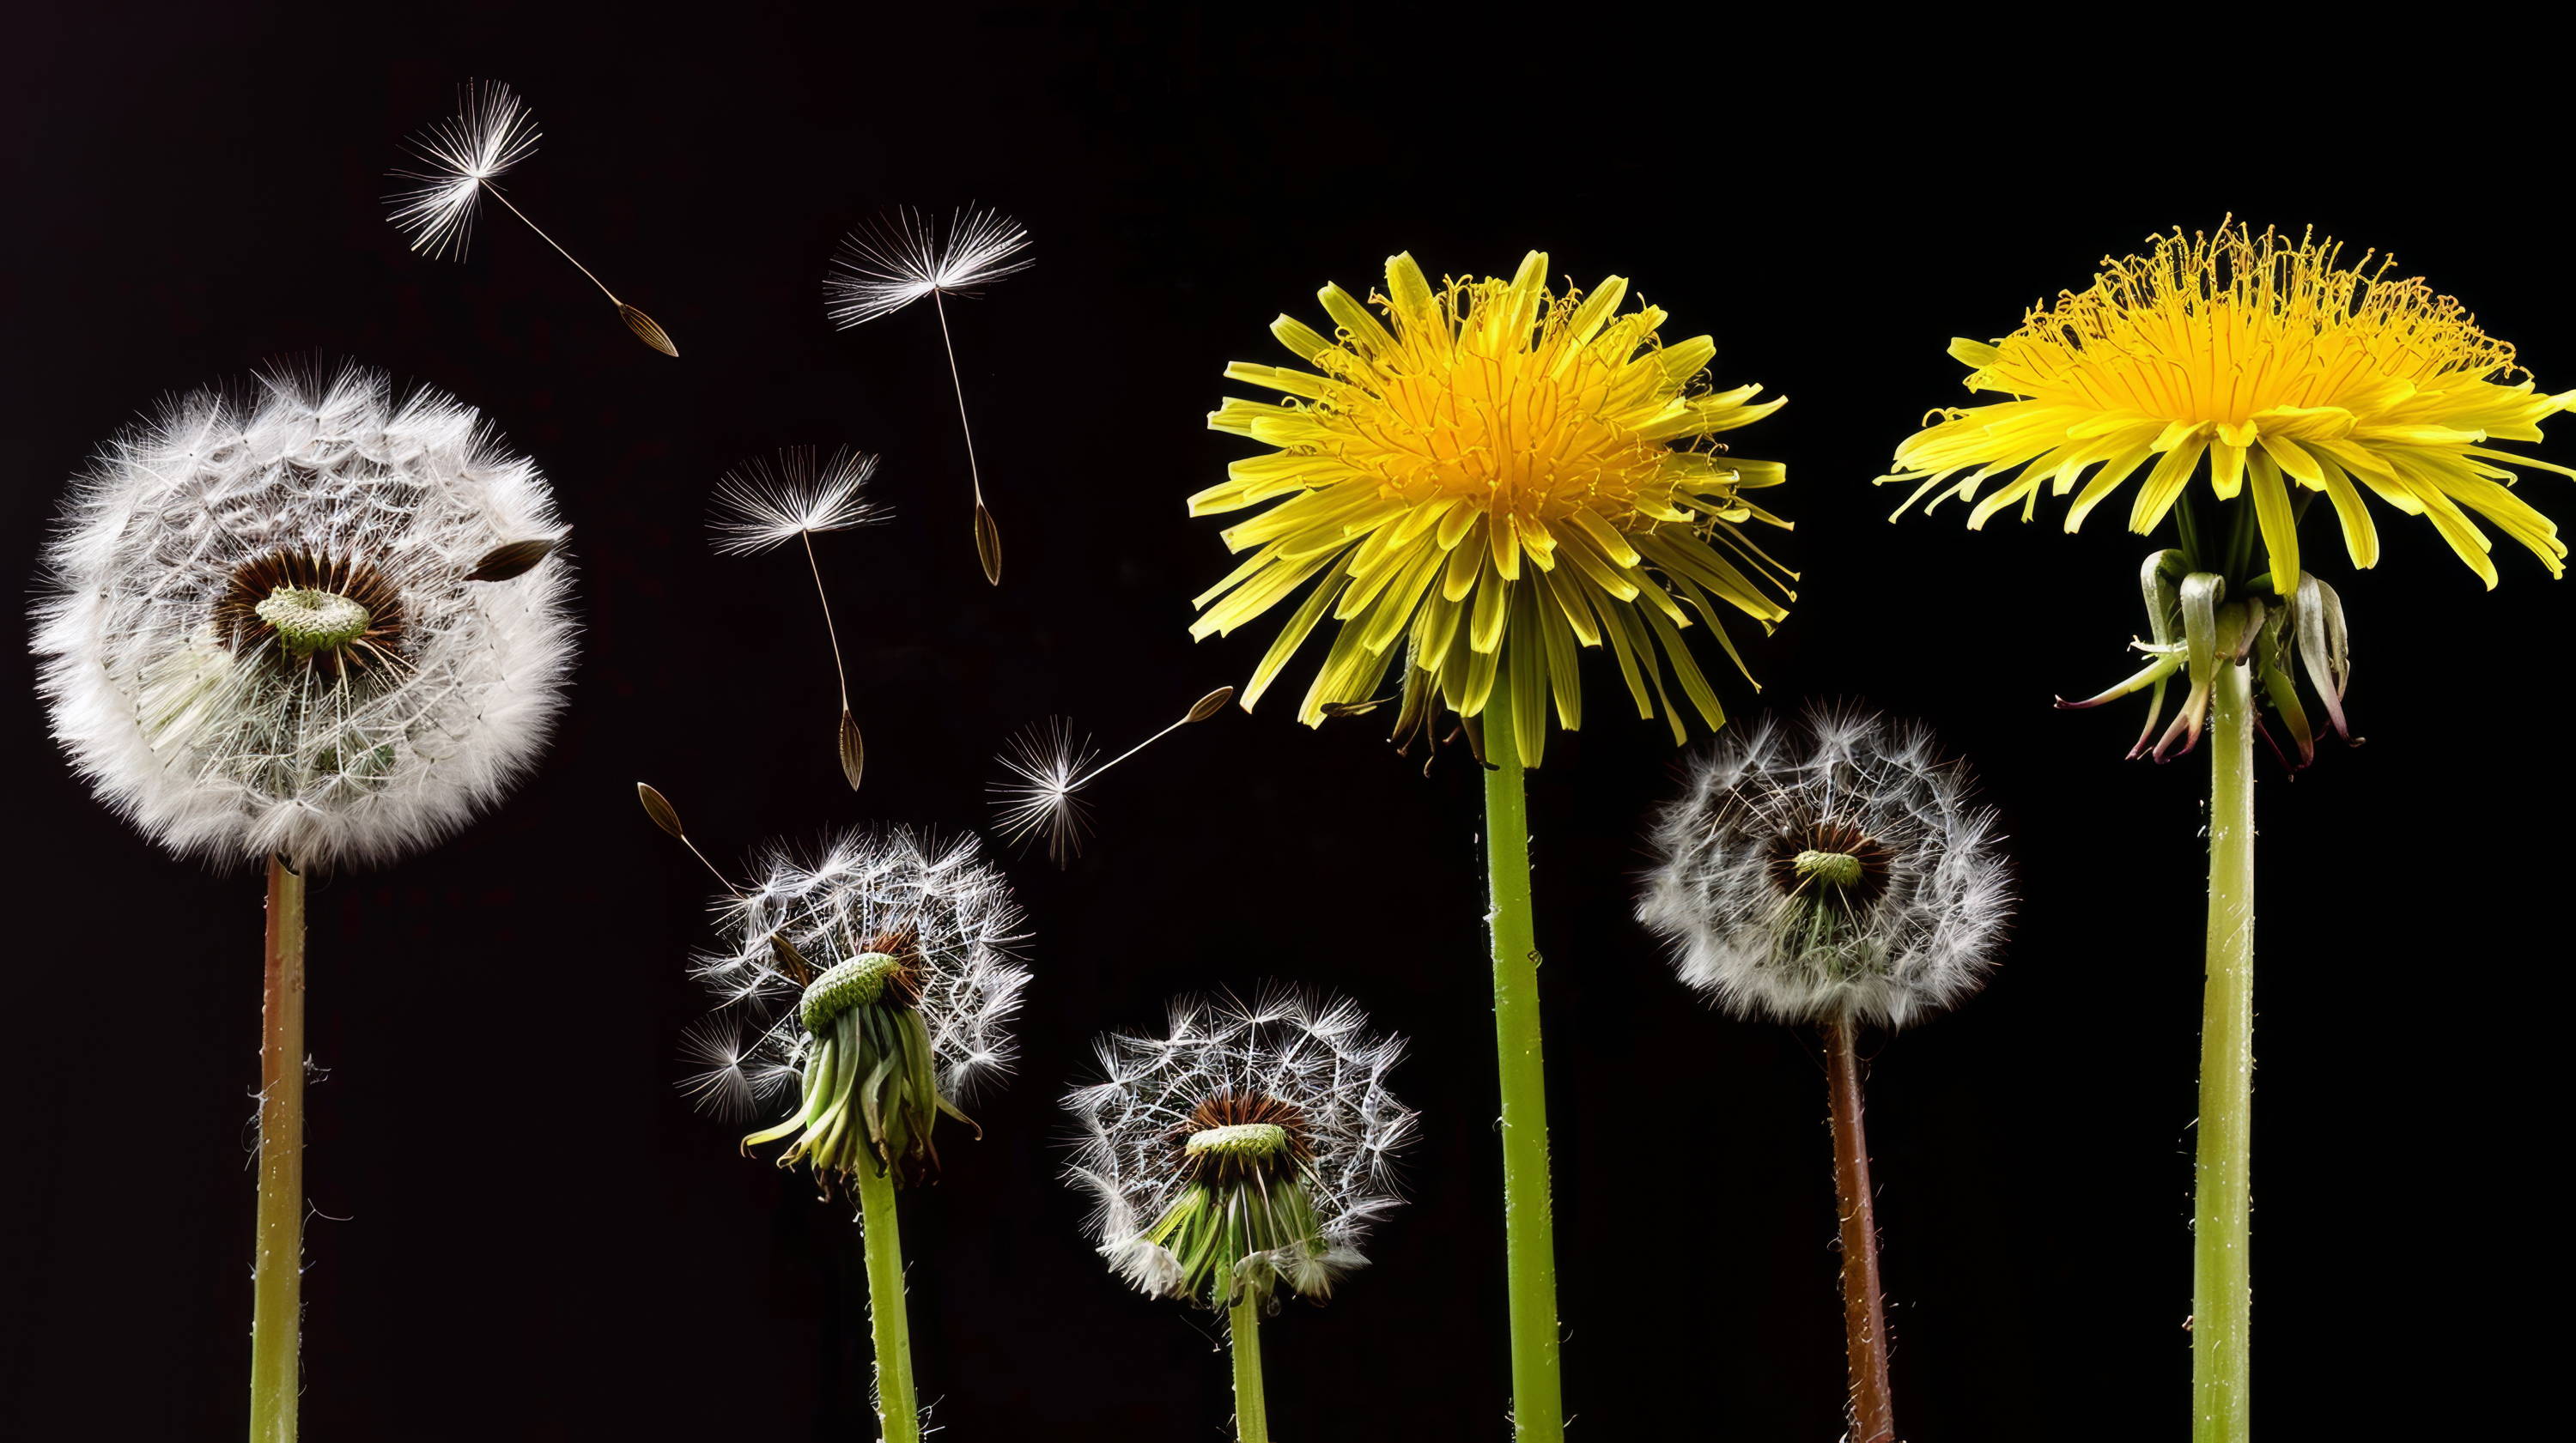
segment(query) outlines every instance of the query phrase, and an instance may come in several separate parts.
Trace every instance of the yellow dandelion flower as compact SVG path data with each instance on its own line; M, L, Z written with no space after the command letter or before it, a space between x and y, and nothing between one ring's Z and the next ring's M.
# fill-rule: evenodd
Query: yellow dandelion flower
M2369 253L2347 267L2334 240L2224 225L2214 234L2157 236L2145 257L2106 258L2091 288L2029 311L2020 328L1993 344L1954 339L1949 353L1972 368L1966 386L2016 399L1949 411L1898 448L1892 482L1920 483L1898 515L1928 493L1972 501L1971 529L2017 501L2029 519L2042 488L2075 498L2064 523L2071 533L2113 490L2144 469L2128 524L2144 535L2172 511L2196 474L2224 501L2250 492L2276 595L2292 595L2301 572L2295 523L2310 492L2330 499L2355 566L2374 566L2380 550L2365 491L2401 513L2424 516L2490 588L2498 576L2474 512L2535 553L2555 577L2568 553L2552 522L2510 493L2516 464L2576 475L2574 471L2489 447L2489 441L2540 441L2540 421L2576 404L2576 393L2539 394L2508 344L2486 335L2457 299L2435 294L2421 278L2391 278L2393 259Z
M1192 515L1222 514L1277 502L1221 534L1246 561L1199 598L1193 637L1228 634L1312 585L1251 678L1244 705L1252 706L1327 615L1341 623L1298 713L1307 724L1367 707L1406 642L1399 734L1428 723L1435 700L1464 717L1478 717L1503 686L1519 757L1533 765L1541 755L1549 703L1566 729L1580 727L1579 650L1607 645L1643 718L1663 709L1680 741L1684 725L1664 685L1666 668L1711 728L1724 714L1682 635L1697 619L1743 667L1721 624L1724 607L1775 624L1793 578L1743 534L1746 522L1787 525L1743 496L1784 480L1780 463L1735 459L1708 438L1761 419L1784 401L1755 402L1759 385L1711 392L1701 380L1716 348L1706 335L1667 346L1655 334L1666 313L1650 305L1617 315L1628 283L1612 276L1590 293L1546 288L1547 255L1532 251L1511 279L1451 279L1435 290L1409 254L1390 258L1377 315L1337 285L1318 293L1336 329L1330 337L1283 315L1271 331L1308 369L1235 362L1225 374L1281 395L1277 402L1226 398L1208 424L1277 449L1230 464L1230 480L1189 498Z

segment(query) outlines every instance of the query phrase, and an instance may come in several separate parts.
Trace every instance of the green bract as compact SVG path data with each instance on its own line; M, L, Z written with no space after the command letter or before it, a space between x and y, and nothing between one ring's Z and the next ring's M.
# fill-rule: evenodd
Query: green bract
M832 1176L855 1177L863 1167L881 1176L891 1170L906 1184L935 1173L939 1162L931 1134L941 1112L973 1126L938 1090L931 1039L916 1004L919 996L906 958L872 951L830 968L807 985L798 1014L810 1037L801 1070L801 1103L796 1113L778 1125L745 1137L746 1148L796 1134L796 1139L777 1161L782 1168L805 1161L827 1188Z

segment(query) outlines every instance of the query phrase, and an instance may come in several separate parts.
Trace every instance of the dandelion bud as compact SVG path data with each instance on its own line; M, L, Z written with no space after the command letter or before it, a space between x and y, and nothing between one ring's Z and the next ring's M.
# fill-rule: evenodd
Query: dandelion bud
M1972 782L1963 765L1939 759L1929 730L1867 714L1818 711L1793 727L1768 720L1730 736L1692 767L1688 793L1659 814L1649 839L1657 855L1638 908L1641 921L1673 942L1681 977L1736 1012L1790 1022L1855 1021L1897 1027L1954 1003L1980 987L2013 901L1990 810L1968 805Z
M1112 1034L1097 1045L1105 1080L1072 1093L1065 1102L1082 1131L1068 1178L1096 1201L1091 1229L1103 1256L1140 1291L1226 1309L1248 1301L1270 1311L1281 1289L1320 1301L1341 1276L1366 1262L1356 1247L1374 1219L1398 1205L1390 1158L1410 1140L1417 1117L1385 1090L1384 1078L1403 1052L1401 1039L1368 1033L1364 1013L1346 1001L1315 1003L1283 994L1247 1006L1235 998L1175 1003L1168 1039Z

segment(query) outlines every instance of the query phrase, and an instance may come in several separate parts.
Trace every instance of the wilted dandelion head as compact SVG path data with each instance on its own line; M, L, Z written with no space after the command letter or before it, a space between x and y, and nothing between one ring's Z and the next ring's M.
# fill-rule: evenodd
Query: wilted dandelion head
M559 705L574 649L567 564L549 555L563 531L535 466L506 450L473 409L430 389L397 400L384 373L351 367L330 378L265 374L247 396L201 389L115 437L74 482L49 554L35 637L54 733L106 801L176 852L222 859L279 854L298 866L386 860L451 833L531 766Z
M1032 242L1022 225L999 212L969 205L954 213L943 230L937 220L908 208L895 208L847 234L825 283L828 316L838 328L847 329L893 313L933 294L971 295L981 286L1023 271L1034 263L1025 253Z
M2106 257L2091 287L2029 310L2019 328L1993 344L1954 339L1950 353L1971 369L1966 386L2015 399L1949 411L1900 446L1889 482L1918 483L1912 497L1972 499L1971 528L2017 502L2029 518L2042 489L2073 497L2067 531L2144 467L2128 522L2141 535L2156 528L2200 474L2221 501L2251 494L2277 595L2289 597L2299 585L2296 495L2321 492L2335 508L2354 565L2374 566L2380 548L2364 492L2405 514L2423 515L2490 588L2498 578L2474 511L2561 573L2567 550L2549 521L2510 493L2517 465L2562 468L2490 448L2491 441L2540 441L2540 421L2576 403L2576 393L2539 394L2509 344L2486 335L2461 303L2416 278L2392 276L2394 260L2370 251L2348 265L2334 240L2224 224L2216 232L2155 236L2145 256Z
M412 249L435 257L452 252L461 259L467 247L484 185L534 153L540 134L527 107L508 86L494 81L461 87L458 113L416 134L409 142L422 168L393 171L394 179L417 182L417 187L388 197L391 222L410 238Z
M750 554L785 545L809 534L846 530L881 520L881 513L864 499L865 488L878 466L878 457L842 448L820 461L814 447L783 448L774 458L753 458L723 475L711 499L710 529L715 550L727 554Z
M986 1080L1007 1073L1015 1051L1009 1028L1029 976L1014 955L1025 935L1023 914L1003 876L985 861L972 836L945 843L904 829L861 828L840 835L809 860L780 849L762 861L751 888L720 903L726 945L698 960L695 973L719 998L719 1011L687 1044L703 1069L685 1085L709 1105L773 1102L790 1093L799 1075L809 1076L803 1110L755 1141L804 1131L781 1165L809 1159L824 1179L862 1166L901 1167L909 1179L936 1167L929 1131L938 1114L954 1112ZM817 1110L865 1086L881 1086L873 1109L851 1102L848 1126L832 1131ZM886 1057L917 1063L920 1075L870 1076Z
M1787 614L1775 595L1789 579L1743 533L1746 522L1785 525L1746 497L1784 479L1780 464L1735 458L1709 438L1770 415L1783 401L1754 402L1759 385L1712 392L1702 379L1716 348L1706 335L1666 346L1659 307L1617 313L1628 283L1614 276L1590 293L1548 290L1545 254L1532 251L1512 278L1449 280L1435 291L1409 254L1390 258L1377 316L1336 285L1319 294L1336 330L1329 336L1283 315L1271 330L1306 369L1235 363L1227 376L1282 395L1278 402L1226 399L1209 424L1276 449L1231 464L1229 481L1189 498L1194 516L1275 505L1221 533L1230 550L1253 555L1199 598L1193 637L1229 633L1304 591L1305 597L1254 672L1244 698L1252 706L1326 616L1339 625L1298 713L1309 725L1372 700L1403 647L1400 733L1427 725L1435 702L1471 718L1507 688L1519 757L1539 760L1550 706L1568 730L1582 721L1578 658L1585 648L1608 647L1642 718L1662 707L1680 741L1684 724L1664 686L1668 672L1710 727L1724 716L1682 633L1705 623L1725 647L1724 615L1740 611L1767 626Z
M1638 917L1672 943L1680 976L1738 1014L1791 1022L1845 1020L1899 1027L1964 999L1981 985L2005 930L2013 900L1992 810L1969 804L1973 781L1963 763L1941 759L1929 730L1863 712L1818 710L1794 726L1770 720L1731 734L1689 767L1687 792L1657 816L1649 838L1656 861L1644 880Z
M1143 1292L1225 1307L1249 1293L1267 1306L1278 1286L1320 1301L1340 1277L1367 1261L1358 1250L1373 1223L1400 1204L1393 1161L1414 1135L1417 1117L1387 1090L1386 1076L1403 1054L1402 1038L1372 1032L1355 1003L1278 993L1248 1005L1231 996L1173 1003L1167 1036L1106 1035L1096 1045L1102 1080L1074 1091L1065 1099L1078 1131L1067 1178L1095 1203L1089 1226L1099 1250L1120 1275Z

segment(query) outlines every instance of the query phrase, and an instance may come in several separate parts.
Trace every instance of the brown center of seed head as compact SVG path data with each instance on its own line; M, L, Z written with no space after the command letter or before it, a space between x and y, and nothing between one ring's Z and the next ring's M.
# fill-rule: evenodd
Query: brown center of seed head
M237 654L260 654L269 664L288 670L306 670L332 680L373 675L389 677L408 669L406 616L398 590L375 564L310 550L277 549L236 564L211 617L219 644ZM345 631L330 625L344 617L353 623Z
M1304 1167L1313 1158L1304 1115L1295 1105L1268 1095L1222 1091L1203 1098L1184 1121L1174 1128L1169 1140L1175 1168L1193 1182L1208 1184L1273 1177ZM1284 1136L1284 1146L1265 1151L1238 1148L1192 1149L1187 1145L1193 1137L1226 1129L1253 1129L1276 1126Z
M1821 899L1855 909L1886 891L1892 858L1888 848L1857 827L1842 821L1821 819L1784 829L1774 840L1769 861L1769 875L1781 894L1821 894ZM1818 858L1834 859L1839 865L1821 869L1814 864Z

